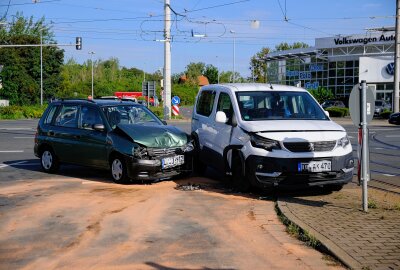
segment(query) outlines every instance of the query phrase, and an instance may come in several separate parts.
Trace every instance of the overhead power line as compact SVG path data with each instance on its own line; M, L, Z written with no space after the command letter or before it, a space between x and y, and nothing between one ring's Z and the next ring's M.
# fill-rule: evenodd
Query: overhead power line
M22 3L18 3L6 5L0 5L0 7L9 6L17 6L30 5L34 5L47 3L58 2L62 0L44 0L42 1L35 1Z

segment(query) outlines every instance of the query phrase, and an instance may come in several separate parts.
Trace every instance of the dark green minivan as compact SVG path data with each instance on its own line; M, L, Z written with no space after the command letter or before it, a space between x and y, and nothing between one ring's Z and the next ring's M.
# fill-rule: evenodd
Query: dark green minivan
M131 180L138 181L147 181L168 178L178 175L185 175L191 172L193 146L189 136L181 130L175 127L167 125L143 105L130 101L100 99L90 100L75 100L57 100L49 105L39 122L36 133L34 151L36 156L41 159L41 165L44 171L52 173L57 171L61 163L68 163L94 167L110 170L114 182L125 183Z

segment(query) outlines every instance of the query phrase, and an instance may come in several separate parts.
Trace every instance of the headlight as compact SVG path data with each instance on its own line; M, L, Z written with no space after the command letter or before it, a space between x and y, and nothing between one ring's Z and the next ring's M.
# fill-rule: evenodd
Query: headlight
M278 141L266 138L253 134L251 134L250 137L251 143L253 147L262 148L268 151L276 150L281 149L280 145Z
M344 147L350 144L350 140L348 139L347 134L346 136L342 138L337 141L337 146L340 147Z

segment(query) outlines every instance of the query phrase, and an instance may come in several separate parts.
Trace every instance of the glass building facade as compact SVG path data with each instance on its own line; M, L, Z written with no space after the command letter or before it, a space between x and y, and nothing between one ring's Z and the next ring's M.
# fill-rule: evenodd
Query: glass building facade
M274 52L267 55L266 59L267 65L267 69L266 73L268 82L287 85L300 86L307 89L315 89L322 87L331 90L335 97L342 100L347 101L354 86L362 80L366 80L375 90L376 99L384 99L392 103L393 89L393 76L386 71L386 66L394 61L394 33L377 33L373 34L369 34L367 38L363 35L344 37L339 38L335 37L316 39L315 47L296 49L285 51Z

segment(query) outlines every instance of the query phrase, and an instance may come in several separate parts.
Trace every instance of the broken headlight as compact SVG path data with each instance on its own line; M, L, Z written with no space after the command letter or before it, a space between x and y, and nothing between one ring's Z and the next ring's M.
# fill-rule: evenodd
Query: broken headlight
M250 137L251 143L253 147L262 148L268 151L277 150L281 149L281 147L278 141L262 137L255 134L251 134Z
M346 136L348 135L345 136L337 141L337 146L340 147L345 147L350 144L350 141L348 137Z

